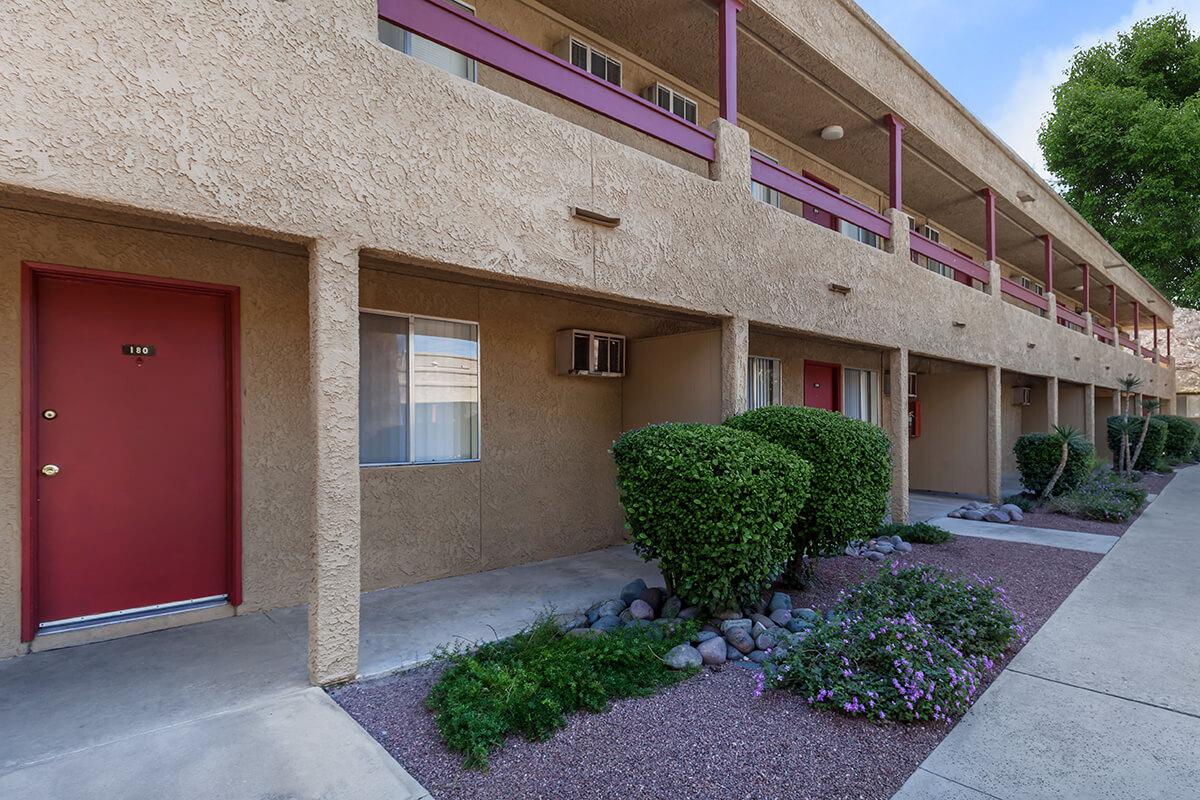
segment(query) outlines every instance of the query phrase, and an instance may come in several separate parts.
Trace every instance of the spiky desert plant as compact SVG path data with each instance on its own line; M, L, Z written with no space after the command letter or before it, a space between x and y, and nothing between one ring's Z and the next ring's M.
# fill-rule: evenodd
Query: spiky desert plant
M1130 433L1128 405L1137 389L1141 386L1142 380L1131 373L1125 377L1118 380L1120 399L1120 405L1123 421L1118 462L1118 473L1124 475L1131 471L1135 461L1130 461Z
M1061 452L1059 464L1041 495L1040 499L1044 501L1051 497L1054 489L1066 468L1072 446L1077 446L1084 443L1084 438L1079 431L1070 426L1054 425L1050 440L1061 447Z
M1136 465L1140 456L1145 443L1153 414L1160 408L1161 402L1157 399L1151 398L1143 399L1142 406L1144 417L1138 442L1130 463L1132 470L1132 465Z

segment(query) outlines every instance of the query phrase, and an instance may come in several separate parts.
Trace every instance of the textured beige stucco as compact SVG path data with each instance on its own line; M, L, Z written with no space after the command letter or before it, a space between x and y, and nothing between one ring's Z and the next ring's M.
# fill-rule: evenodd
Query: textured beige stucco
M628 344L627 372L622 383L622 427L627 430L664 422L690 422L718 424L722 421L722 337L720 329L707 329L682 334L630 340Z
M729 418L745 411L748 403L747 390L747 364L749 356L749 330L748 321L742 317L722 319L721 332L721 406L722 418Z
M988 412L986 370L978 369L967 371L940 372L919 375L917 392L922 414L921 435L909 443L910 486L912 490L948 491L972 495L987 495L988 434Z
M308 349L304 258L192 236L166 234L20 211L0 210L0 389L0 657L19 652L20 542L19 498L20 426L19 303L20 261L27 260L114 271L235 285L240 288L241 316L243 491L243 612L276 607L302 601L307 573L308 485L311 461L306 423L309 408L306 373Z
M890 514L893 522L904 523L908 522L909 508L910 457L908 376L909 370L909 353L904 347L890 352L887 372L889 403L887 407L889 411L885 428L891 442L892 474L890 497Z
M986 453L987 457L986 474L986 491L988 502L997 503L1001 500L1001 487L1003 475L1004 447L1003 427L1004 423L1004 389L1002 372L998 367L988 366L986 373Z
M1085 387L1075 384L1061 383L1059 387L1059 424L1069 426L1082 433L1086 431L1087 420L1086 402L1087 398Z

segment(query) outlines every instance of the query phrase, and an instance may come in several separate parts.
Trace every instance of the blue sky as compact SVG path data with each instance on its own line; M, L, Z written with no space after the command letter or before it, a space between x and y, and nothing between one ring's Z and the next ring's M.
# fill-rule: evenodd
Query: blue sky
M860 5L978 117L1040 171L1044 171L1036 141L1038 125L1051 107L1051 88L1059 82L1074 50L1114 36L1138 19L1176 9L1187 14L1194 30L1200 22L1200 0L900 0L858 0Z

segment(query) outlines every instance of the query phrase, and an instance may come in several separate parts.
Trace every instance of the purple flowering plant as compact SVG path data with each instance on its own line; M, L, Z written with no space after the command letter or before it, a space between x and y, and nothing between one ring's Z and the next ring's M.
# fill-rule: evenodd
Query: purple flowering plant
M996 668L994 659L1023 634L1022 622L994 581L957 578L934 568L922 566L901 569L894 564L871 579L843 593L835 607L833 622L822 622L789 647L783 657L769 660L764 667L764 684L770 688L788 690L806 698L810 705L882 723L924 721L951 723L964 713L979 692L984 676Z

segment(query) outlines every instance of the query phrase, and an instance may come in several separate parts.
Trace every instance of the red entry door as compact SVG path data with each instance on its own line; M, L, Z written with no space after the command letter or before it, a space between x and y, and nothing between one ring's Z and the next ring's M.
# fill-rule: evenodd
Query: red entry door
M34 272L31 279L35 312L31 363L35 532L36 623L43 625L231 594L234 492L231 316L234 312L231 295L64 274Z
M804 366L804 405L808 407L819 408L831 411L840 411L840 388L838 384L840 370L836 365L805 361Z

